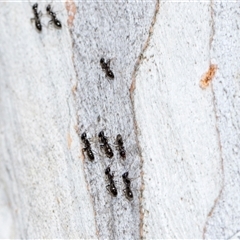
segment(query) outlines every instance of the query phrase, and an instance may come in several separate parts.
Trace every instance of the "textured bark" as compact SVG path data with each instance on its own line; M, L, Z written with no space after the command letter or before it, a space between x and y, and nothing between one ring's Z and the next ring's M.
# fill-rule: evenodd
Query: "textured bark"
M0 3L0 82L0 238L98 238L102 239L219 238L237 238L239 234L240 215L239 210L240 195L239 191L240 109L239 38L240 12L238 4L211 1L202 3L157 2L83 2L70 0L61 3L53 2L52 6L64 26L59 30L48 26L49 17L42 16L43 30L39 34L30 20L33 16L31 3ZM114 173L119 196L114 198L107 191L104 171L109 164ZM114 151L114 157L110 160L100 151L97 136L103 129ZM79 136L85 131L90 139L96 160L92 163L82 153L83 144ZM130 202L124 197L122 175L127 170L132 181L134 200ZM117 134L122 134L127 154L126 161L121 160L114 143ZM101 57L111 60L111 68L115 76L113 80L107 79L99 63ZM45 13L46 2L40 2L38 9Z

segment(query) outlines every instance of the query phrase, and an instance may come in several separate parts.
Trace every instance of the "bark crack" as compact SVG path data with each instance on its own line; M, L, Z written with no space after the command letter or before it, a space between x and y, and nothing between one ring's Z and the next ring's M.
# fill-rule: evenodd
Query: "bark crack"
M134 92L136 85L136 75L140 65L143 62L144 58L143 59L144 54L146 51L149 45L151 37L152 36L158 13L160 8L160 0L157 0L156 2L155 9L153 17L149 30L147 39L138 57L134 66L134 68L132 76L132 83L130 89L131 99L132 97L132 93Z
M203 232L203 239L206 239L206 235L208 222L217 206L220 199L221 199L224 188L225 177L224 172L224 167L223 158L221 141L220 134L218 126L218 119L216 105L216 98L215 93L213 89L213 82L212 85L211 89L213 98L212 97L213 104L213 108L215 116L216 122L216 130L218 138L219 148L220 152L220 156L222 175L222 179L221 188L217 197L215 200L213 205L207 216L206 221L204 225ZM211 17L211 32L209 44L209 66L211 66L211 56L213 39L215 34L215 25L213 0L210 1Z
M138 135L139 137L139 128L137 124L136 116L134 106L134 98L133 94L136 87L136 75L140 65L143 61L144 59L143 57L149 45L154 28L157 18L157 14L159 13L160 5L160 0L156 0L156 3L154 12L150 27L148 32L148 36L144 45L138 57L134 66L134 68L132 76L132 82L130 88L130 96L132 104L135 132L137 147L139 149L140 163L140 171L141 183L139 199L140 223L140 239L144 239L143 227L144 223L143 222L144 217L143 200L144 182L143 175L144 177L143 164L143 160L141 147L140 145Z

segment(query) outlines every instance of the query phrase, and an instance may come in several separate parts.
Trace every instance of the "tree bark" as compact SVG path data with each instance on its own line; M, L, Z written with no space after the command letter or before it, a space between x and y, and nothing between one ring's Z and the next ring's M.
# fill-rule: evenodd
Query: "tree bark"
M50 3L63 28L57 29L49 23L50 18L46 15L46 3L40 2L37 9L44 14L41 18L43 29L38 33L33 20L32 2L0 3L0 78L1 82L0 93L0 238L86 238L112 239L221 238L227 239L238 237L240 199L239 186L240 123L239 42L240 9L237 3L214 2L132 2L82 2L70 0L66 2ZM100 131L104 131L115 156L109 160L99 145L98 136ZM109 165L119 194L114 198L108 191L105 170ZM129 171L133 201L126 199L122 174ZM88 136L95 158L93 162L88 159L81 136L84 131ZM126 155L125 161L120 157L115 141L117 134L122 134ZM110 68L114 74L114 79L109 79L99 63L101 58L110 61Z

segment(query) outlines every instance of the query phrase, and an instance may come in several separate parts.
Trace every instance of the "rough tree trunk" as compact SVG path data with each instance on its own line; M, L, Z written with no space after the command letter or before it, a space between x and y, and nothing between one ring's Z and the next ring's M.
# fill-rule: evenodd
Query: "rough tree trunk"
M49 17L45 15L46 2L40 2L38 8L42 13L43 30L39 34L29 19L33 17L32 6L34 2L0 2L0 81L0 234L0 238L98 238L102 239L177 238L237 238L240 224L239 160L240 150L240 73L239 60L240 44L240 9L238 3L214 2L190 2L186 3L161 1L137 2L105 2L99 1L85 2L68 0L68 2L50 2L63 25L61 31L48 25ZM99 148L97 136L103 129L116 155L110 161ZM107 191L104 171L109 164L114 174L119 195L115 199ZM96 160L91 163L82 152L81 134L85 131L90 139ZM133 180L131 186L134 196L133 201L127 201L123 191L122 174L127 171ZM121 159L114 145L115 137L120 133L123 137L127 155L125 162ZM115 76L114 80L107 79L99 63L101 57L111 60L111 68Z

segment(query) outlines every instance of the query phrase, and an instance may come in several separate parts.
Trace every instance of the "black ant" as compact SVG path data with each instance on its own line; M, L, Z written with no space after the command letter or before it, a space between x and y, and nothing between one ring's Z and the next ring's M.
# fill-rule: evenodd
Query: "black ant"
M120 156L124 159L126 158L126 153L125 149L123 145L123 140L121 135L119 133L116 138L116 141L115 142L117 146L116 148L119 152Z
M42 29L42 25L40 19L40 18L42 15L41 10L39 13L38 10L38 3L35 3L32 7L34 14L34 18L31 18L31 21L35 21L35 25L38 31L41 31Z
M123 181L124 183L126 188L123 190L127 199L131 201L132 199L133 201L133 194L130 188L131 182L131 181L128 177L128 172L126 172L122 175Z
M82 150L84 153L86 150L87 154L87 155L90 161L94 161L95 157L94 159L94 155L91 148L91 145L88 139L87 140L87 136L85 132L81 135L81 140L82 140L85 146Z
M100 60L100 64L102 68L105 72L107 77L112 78L110 79L114 79L114 75L110 68L110 61L109 59L106 63L105 60L106 59L102 58Z
M108 141L107 137L105 136L103 131L101 131L98 135L100 143L100 148L104 150L106 155L108 158L112 158L114 155L112 149L109 144Z
M110 167L107 167L105 170L105 175L107 176L108 180L111 184L112 181L113 183L114 173L113 171L111 175L110 171L111 171Z
M115 186L114 179L113 181L114 177L114 173L113 171L111 175L110 170L111 172L110 167L107 167L105 171L105 175L107 176L109 183L106 187L106 188L111 195L115 197L117 196L117 190Z
M46 8L47 13L48 13L51 18L51 21L50 19L49 24L52 24L53 23L55 27L60 29L62 26L61 22L57 19L56 15L57 14L53 12L50 4L48 4Z

